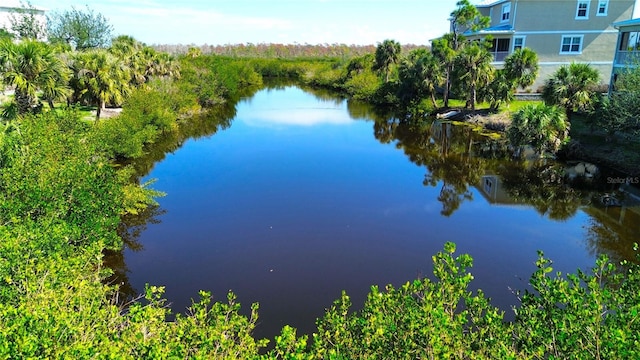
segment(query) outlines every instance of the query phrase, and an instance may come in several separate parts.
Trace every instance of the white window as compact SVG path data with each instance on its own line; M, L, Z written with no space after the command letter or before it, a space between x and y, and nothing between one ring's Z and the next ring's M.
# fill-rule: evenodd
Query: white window
M598 9L596 15L597 16L607 16L609 0L600 0L602 1L598 1Z
M636 51L640 49L640 32L634 31L630 32L622 32L620 39L619 51Z
M509 22L510 16L510 3L506 3L502 5L502 9L501 22Z
M590 1L578 0L576 15L576 19L588 19L589 17L589 9Z
M560 54L581 54L582 50L582 45L583 35L566 35L562 37Z
M525 37L523 36L518 36L513 38L513 47L512 51L513 51L524 48L525 46Z
M485 193L490 194L492 194L493 183L491 178L489 177L485 177L484 185L484 189Z

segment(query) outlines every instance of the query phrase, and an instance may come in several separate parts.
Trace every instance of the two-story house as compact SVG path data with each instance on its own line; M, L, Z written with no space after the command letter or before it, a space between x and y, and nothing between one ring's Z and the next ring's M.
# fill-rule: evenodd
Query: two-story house
M23 5L19 0L2 0L0 3L0 29L4 29L11 32L12 23L11 22L12 17L18 17L21 15L17 12L25 7ZM44 25L46 22L45 9L35 6L31 6L31 8L24 10L32 13L38 22Z
M543 85L545 80L561 66L573 62L590 64L600 72L602 84L608 84L612 69L618 33L614 27L614 23L631 19L637 0L486 0L475 6L482 15L490 17L491 21L489 27L478 32L464 34L469 39L478 39L491 35L493 39L492 51L496 68L503 65L505 57L518 48L527 47L536 52L538 56L540 69L537 80L531 88L535 91Z

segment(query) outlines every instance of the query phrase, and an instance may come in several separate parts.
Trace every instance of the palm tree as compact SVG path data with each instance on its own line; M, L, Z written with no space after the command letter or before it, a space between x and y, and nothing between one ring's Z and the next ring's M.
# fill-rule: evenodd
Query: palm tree
M545 102L549 105L558 105L564 108L566 112L567 118L570 122L573 113L576 111L584 111L588 109L593 105L596 98L595 93L595 88L599 81L599 72L588 64L576 63L572 63L568 66L564 65L555 72L546 82L543 88L542 95Z
M130 82L132 86L139 86L147 82L151 77L160 76L179 78L180 74L178 63L168 54L164 53L159 53L152 48L144 45L132 37L123 35L117 37L112 41L112 45L109 49L110 52L125 63L129 69L131 77Z
M105 50L92 50L87 52L79 53L76 57L74 66L76 70L76 76L79 89L79 94L81 98L97 106L96 120L99 120L102 110L104 110L107 102L111 102L117 104L123 102L130 89L129 84L130 78L129 69L124 62L119 59Z
M385 82L389 82L389 79L391 70L391 66L397 63L398 61L401 50L401 45L394 40L387 39L377 46L375 56L374 70L384 72L385 74Z
M480 95L484 101L488 101L490 105L490 111L496 112L502 104L507 103L513 100L514 96L513 83L507 80L504 69L499 69L494 72L493 80L483 88Z
M122 35L112 39L112 44L108 51L126 64L129 70L130 78L130 84L133 86L138 86L146 82L146 74L148 63L147 59L142 52L144 45L130 36Z
M5 84L15 86L15 99L19 115L30 112L39 103L37 95L38 90L43 90L43 98L47 100L53 109L53 100L65 97L68 93L69 70L65 64L55 53L51 47L44 43L33 40L24 40L19 43L4 41L0 42L0 66L2 79Z
M538 74L538 65L537 54L533 51L527 48L523 48L515 51L505 58L505 64L503 69L496 70L494 78L485 88L483 92L483 97L490 102L490 107L492 111L496 111L502 103L509 103L513 98L517 87L524 88L533 84Z
M537 54L532 50L528 48L522 48L516 50L511 54L505 58L504 70L507 79L514 82L514 85L523 89L532 85L537 77L539 68Z
M123 58L129 56L134 53L140 50L144 46L138 41L133 37L126 35L121 35L112 39L111 46L108 51L119 57Z
M201 48L193 46L190 46L186 55L187 57L194 58L198 57L202 55L202 51Z
M445 83L443 96L444 102L444 107L447 108L449 103L449 97L453 81L452 77L455 66L454 62L457 54L466 43L464 33L468 31L475 32L480 30L489 26L491 17L483 16L475 6L468 0L459 0L456 4L457 8L451 12L450 16L451 32L432 42L432 50L445 70Z
M419 100L429 95L435 109L437 106L435 95L437 88L444 80L443 72L433 54L425 49L416 49L411 52L407 58L403 60L399 68L399 74L401 85L400 89L401 91L400 97L412 101Z
M422 57L419 61L422 77L422 83L424 87L430 95L434 108L437 108L437 104L435 96L437 89L445 80L444 73L439 65L438 61L432 53L428 53L426 56Z
M493 76L493 67L490 65L494 58L482 44L474 43L466 46L459 52L456 61L457 67L460 74L460 78L464 83L464 87L468 89L468 96L467 105L471 110L475 110L475 106L477 99L478 85L482 83L488 84Z
M452 33L448 34L445 34L442 38L433 40L432 45L432 51L434 58L442 69L444 69L444 81L445 83L443 93L444 108L448 108L449 104L449 96L451 88L451 80L453 69L453 64L456 57L456 51L453 46L453 38Z
M525 145L531 145L540 155L546 150L557 151L562 142L566 139L568 129L568 125L566 121L566 115L558 107L541 104L534 105L530 104L523 107L513 115L512 123L507 131L507 136L509 140L514 147L521 147Z

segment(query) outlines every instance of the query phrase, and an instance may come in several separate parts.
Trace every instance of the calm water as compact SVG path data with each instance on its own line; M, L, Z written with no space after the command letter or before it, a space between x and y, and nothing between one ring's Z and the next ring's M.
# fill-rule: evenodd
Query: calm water
M224 300L228 290L233 290L246 310L251 302L260 302L258 336L272 337L287 323L306 333L313 333L315 320L346 289L356 307L362 304L371 285L399 284L431 272L431 257L447 241L457 242L459 252L469 253L475 258L473 288L482 288L497 306L507 310L518 301L508 288L523 289L533 270L538 248L555 261L555 270L566 271L590 267L598 253L605 252L617 258L630 258L632 242L640 239L640 210L636 207L601 207L601 192L567 189L558 173L563 167L551 163L521 164L499 160L501 144L484 139L470 128L440 124L418 124L378 114L363 105L307 92L293 86L262 91L217 115L223 120L200 119L197 127L169 140L146 160L156 165L139 165L149 178L158 179L152 187L168 194L159 200L160 206L141 217L128 219L127 248L113 260L130 293L142 292L145 283L166 286L166 296L175 312L183 312L200 289L211 290L217 300ZM600 187L618 198L625 196L606 184Z

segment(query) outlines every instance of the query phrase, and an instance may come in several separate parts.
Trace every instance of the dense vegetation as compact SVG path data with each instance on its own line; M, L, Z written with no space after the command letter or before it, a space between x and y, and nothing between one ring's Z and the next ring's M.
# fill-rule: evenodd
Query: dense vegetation
M203 291L188 313L168 322L162 287L149 286L141 298L123 302L117 285L105 282L112 270L102 267L103 251L122 246L116 231L122 215L143 211L159 195L144 184L131 183L132 170L113 161L141 157L161 133L170 134L188 126L194 114L213 112L262 82L263 77L289 77L310 85L330 88L375 103L427 111L440 107L437 88L446 88L441 106L447 107L450 93L459 96L471 110L481 98L497 106L508 100L517 86L527 87L536 71L534 55L526 51L516 52L501 72L489 67L483 43L466 44L456 30L428 49L414 49L403 55L398 44L389 39L367 54L351 57L311 59L223 58L193 52L176 60L126 36L85 46L80 38L56 46L32 40L0 43L0 64L3 84L15 87L14 103L4 108L0 130L0 358L286 358L291 359L426 358L637 358L640 340L640 267L631 263L614 264L601 256L592 271L566 275L554 274L549 260L540 255L528 289L517 293L521 303L515 309L515 322L504 322L504 315L479 291L470 291L472 257L455 254L455 244L448 243L433 258L433 276L382 290L373 287L361 311L353 312L346 293L317 322L318 328L311 338L297 335L295 329L285 326L269 351L265 351L268 341L251 337L258 318L258 304L252 305L250 317L240 315L234 294L228 294L226 303L211 302L211 294ZM565 112L542 105L524 108L514 118L513 142L532 144L541 151L558 146L558 140L565 141L566 113L619 111L625 118L600 117L608 132L636 129L629 94L637 94L631 74L621 84L628 90L598 104L578 102L586 97L552 90L571 76L563 74L549 84L549 103L564 106ZM484 24L463 1L453 15L461 29ZM106 120L98 120L109 105L124 105L121 115ZM95 14L77 12L59 16L60 21L95 18ZM96 107L96 121L86 119L82 106ZM25 23L19 36L33 37ZM496 88L478 86L493 78ZM436 164L432 164L433 179L440 173ZM575 91L593 91L588 85Z

